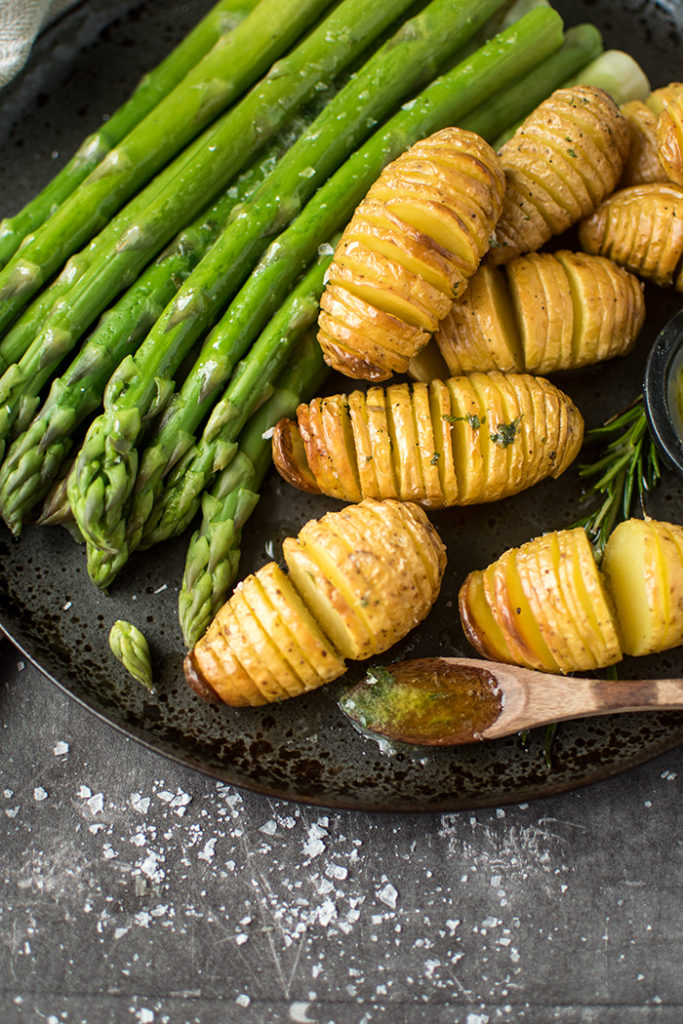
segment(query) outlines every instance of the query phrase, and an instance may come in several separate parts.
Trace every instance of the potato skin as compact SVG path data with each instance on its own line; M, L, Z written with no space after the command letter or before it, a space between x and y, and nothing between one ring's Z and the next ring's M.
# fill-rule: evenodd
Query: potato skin
M451 375L496 369L542 374L581 367L627 353L633 346L644 321L645 311L642 285L635 276L604 257L560 250L553 253L533 253L518 257L503 268L483 265L473 278L465 295L442 321L434 339Z
M657 152L658 157L667 178L679 185L683 185L683 94L676 94L667 104L658 116L656 128Z
M633 100L621 105L620 109L627 121L631 132L631 140L628 157L618 184L618 188L647 183L666 181L668 176L659 158L657 136L658 118L652 109L641 100Z
M627 122L612 99L602 90L587 86L575 86L557 90L534 110L501 149L500 154L506 177L506 189L502 213L495 230L495 242L487 257L489 261L498 264L505 263L524 253L538 249L553 235L566 230L570 225L587 216L615 187L621 174L630 143L630 132Z
M457 128L447 128L419 142L385 168L355 212L337 246L321 302L318 337L328 365L353 378L380 381L406 371L410 360L427 344L429 337L456 297L462 293L488 247L491 232L501 211L505 181L499 159L491 147L477 135Z
M377 499L396 498L433 508L493 501L516 493L551 475L557 478L577 456L583 437L583 419L569 397L543 378L493 371L426 383L402 384L316 399L297 408L297 421L282 421L274 431L273 460L282 477L295 486L312 477L321 493L352 502L369 497ZM280 436L291 437L298 429L300 441L281 445Z
M306 523L296 539L288 538L283 545L289 576L271 562L246 578L218 612L206 633L185 658L184 669L188 684L202 699L224 702L235 707L256 706L293 697L323 685L345 672L345 658L369 657L384 651L423 619L437 598L446 562L445 547L421 509L408 503L365 501Z
M467 577L459 591L459 607L462 626L469 640L481 655L545 671L564 673L591 670L613 664L621 659L622 654L616 622L605 583L597 566L584 529L578 528L544 535L506 552L483 571L476 570Z
M581 247L587 252L603 255L641 277L665 287L673 285L678 291L683 291L683 276L679 269L683 253L683 187L672 183L654 183L628 187L615 192L603 203L578 227Z

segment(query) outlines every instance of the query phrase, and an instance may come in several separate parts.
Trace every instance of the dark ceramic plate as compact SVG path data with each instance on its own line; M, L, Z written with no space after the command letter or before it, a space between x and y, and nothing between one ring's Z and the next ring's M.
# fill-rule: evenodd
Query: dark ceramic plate
M85 573L83 551L61 530L28 529L17 544L0 527L0 622L23 651L78 701L112 725L164 755L230 783L276 796L326 805L372 810L447 810L520 801L565 790L616 774L673 746L683 739L683 717L672 713L653 713L566 723L557 730L550 769L543 756L543 733L532 735L526 748L516 738L471 748L388 750L356 732L337 708L338 685L281 706L237 712L206 705L189 693L181 674L183 647L176 617L176 598L182 571L186 538L139 556L106 598L94 589ZM157 60L210 4L162 0L135 5L129 0L87 0L39 41L28 69L2 96L0 208L11 211L30 196L77 145L87 129L119 104L142 71ZM459 585L470 568L484 566L506 548L547 529L568 526L584 511L578 475L570 471L559 481L542 484L529 493L483 508L444 511L433 518L448 547L449 566L442 594L429 620L391 654L391 659L431 655L472 655L459 626L456 597ZM680 3L592 2L556 4L570 24L593 19L603 30L607 45L631 50L658 85L677 76L683 18ZM677 295L648 292L648 322L635 352L624 360L560 380L593 426L631 401L639 389L647 353L659 329L680 305ZM263 564L310 516L323 514L331 502L299 495L271 475L248 528L242 564L243 574ZM118 617L134 620L151 638L159 693L152 698L128 677L109 653L106 634ZM647 509L654 516L683 522L683 485L668 475ZM624 676L683 675L682 650L622 666Z

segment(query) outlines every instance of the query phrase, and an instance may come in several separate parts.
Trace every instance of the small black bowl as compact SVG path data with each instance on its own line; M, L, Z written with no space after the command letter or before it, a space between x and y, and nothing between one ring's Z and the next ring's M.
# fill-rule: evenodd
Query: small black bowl
M643 385L644 405L651 433L667 464L683 477L683 410L680 405L683 398L683 309L669 321L659 334L647 360Z

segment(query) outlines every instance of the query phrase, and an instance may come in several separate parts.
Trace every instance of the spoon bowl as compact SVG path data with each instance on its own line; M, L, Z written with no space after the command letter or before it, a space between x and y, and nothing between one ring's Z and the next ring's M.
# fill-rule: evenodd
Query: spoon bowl
M397 663L386 668L371 668L364 680L347 690L340 700L341 709L361 727L402 742L423 745L459 745L500 738L520 731L569 719L627 712L683 709L683 678L619 681L560 676L506 664L478 659L436 657Z

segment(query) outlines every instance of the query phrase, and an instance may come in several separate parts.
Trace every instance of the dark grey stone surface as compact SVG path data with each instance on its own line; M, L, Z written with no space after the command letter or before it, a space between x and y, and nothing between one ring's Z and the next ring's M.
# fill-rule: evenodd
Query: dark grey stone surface
M681 748L603 784L530 804L445 815L376 816L295 805L232 789L153 755L96 719L41 676L7 641L0 641L1 774L0 1019L5 1024L186 1024L274 1024L281 1021L309 1024L491 1024L495 1021L677 1024L683 1017L681 970L680 784L683 765Z

